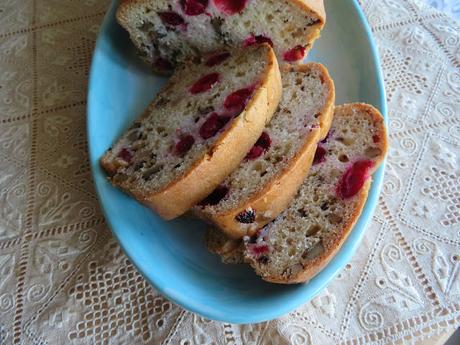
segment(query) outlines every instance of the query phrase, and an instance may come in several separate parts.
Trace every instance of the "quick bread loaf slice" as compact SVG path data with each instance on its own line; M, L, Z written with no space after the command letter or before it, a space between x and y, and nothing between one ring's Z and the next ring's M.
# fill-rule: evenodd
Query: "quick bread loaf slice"
M191 58L199 58L201 54L228 47L237 48L263 42L267 42L273 46L279 61L300 62L305 57L313 42L318 37L326 21L323 0L125 0L120 5L117 12L117 20L129 33L132 40L143 58L151 64L159 72L167 72L178 62L182 62Z
M244 263L244 250L245 248L243 239L232 239L225 235L225 233L214 227L215 228L209 227L206 231L204 238L205 244L208 250L212 253L219 255L222 262L226 264L240 264Z
M327 135L332 119L335 95L334 84L325 67L317 63L310 63L303 65L285 65L281 69L283 92L277 111L265 128L262 135L237 169L228 176L214 192L193 209L194 213L217 227L232 238L241 238L247 235L251 236L259 229L272 220L285 209L294 196L307 174L314 155L317 143Z
M271 47L267 43L256 47L232 52L224 61L210 67L203 63L190 62L179 67L166 85L147 109L126 131L114 145L101 159L101 164L108 174L112 183L153 209L165 219L171 219L180 215L211 193L238 165L257 140L278 105L281 94L281 81L277 60Z
M226 262L239 262L244 261L250 264L263 279L271 282L288 284L308 281L324 267L341 247L360 215L366 200L371 180L370 176L383 160L387 150L387 137L383 118L377 110L369 105L356 103L337 107L328 137L319 144L315 156L314 164L296 196L287 209L272 222L263 228L253 238L245 237L243 241L227 240L214 229L207 234L207 245L210 250L221 255Z

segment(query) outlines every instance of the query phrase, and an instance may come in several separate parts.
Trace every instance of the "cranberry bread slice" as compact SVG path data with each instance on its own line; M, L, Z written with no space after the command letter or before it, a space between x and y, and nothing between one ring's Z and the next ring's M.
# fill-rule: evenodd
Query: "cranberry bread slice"
M179 67L164 88L137 121L132 124L115 144L101 159L101 164L108 174L112 183L153 209L165 219L172 219L182 214L209 194L237 167L245 155L258 139L277 106L281 95L281 78L276 58L272 49L267 43L249 49L235 51L224 61L217 65L210 67L205 64L190 62Z
M215 229L207 233L207 245L210 250L221 255L225 262L248 262L263 279L271 282L288 284L308 281L326 265L340 248L360 215L367 197L370 184L370 176L382 161L387 150L387 136L383 119L378 111L370 105L357 103L337 107L328 137L319 144L315 155L314 164L296 197L282 214L251 238L245 236L244 241L226 240Z
M125 0L120 5L117 12L117 20L129 33L141 56L159 72L167 72L178 62L182 62L192 57L198 57L203 53L208 53L226 46L236 48L266 41L273 46L279 61L300 62L311 47L314 40L318 38L325 21L323 0Z
M232 239L227 236L221 231L215 228L208 228L206 232L204 237L206 246L209 251L220 256L222 262L228 264L240 264L244 263L244 244L242 239Z
M335 95L334 84L325 67L317 63L310 63L303 65L288 65L281 68L282 75L283 93L278 109L257 142L237 169L225 179L215 192L198 205L193 208L194 213L225 232L227 236L237 239L247 235L251 236L259 229L271 221L287 207L308 173L315 151L317 143L326 136L332 120Z

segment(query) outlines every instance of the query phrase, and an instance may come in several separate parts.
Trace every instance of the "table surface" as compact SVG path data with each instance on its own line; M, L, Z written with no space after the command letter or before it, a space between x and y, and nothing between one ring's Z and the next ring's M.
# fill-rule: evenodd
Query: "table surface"
M460 265L458 258L460 243L460 64L460 27L457 21L418 0L359 0L377 42L384 72L389 110L390 151L379 205L358 252L334 281L319 295L296 311L271 322L239 326L205 320L174 305L156 292L142 277L125 256L111 234L99 207L92 183L88 160L85 127L86 88L90 62L98 29L110 0L2 0L0 4L0 331L0 344L267 344L309 344L396 343L439 344L460 325ZM452 16L459 16L459 1L426 1Z

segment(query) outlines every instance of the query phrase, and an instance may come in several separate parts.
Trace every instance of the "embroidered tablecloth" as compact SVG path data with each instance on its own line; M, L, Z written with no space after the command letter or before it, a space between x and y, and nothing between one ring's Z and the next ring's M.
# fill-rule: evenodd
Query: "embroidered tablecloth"
M240 326L209 321L185 311L162 297L147 283L123 254L110 232L100 210L92 183L87 156L85 125L86 88L89 66L99 25L108 6L108 0L1 0L0 8L0 344L335 344L388 343L392 341L414 341L460 325L460 25L454 19L416 0L360 0L375 36L383 65L389 108L390 151L379 207L357 253L339 275L321 294L294 312L271 322ZM427 1L447 6L452 14L459 13L459 2Z

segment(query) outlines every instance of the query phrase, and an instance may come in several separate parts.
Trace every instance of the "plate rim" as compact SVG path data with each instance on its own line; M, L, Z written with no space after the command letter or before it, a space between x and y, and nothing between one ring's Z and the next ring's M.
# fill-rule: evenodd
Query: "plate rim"
M91 175L101 209L111 231L126 256L147 281L162 295L171 301L185 309L209 319L236 324L258 323L274 319L287 313L310 301L330 283L338 273L352 258L361 242L376 208L383 183L384 172L386 163L386 158L372 176L372 182L367 201L359 218L343 245L331 260L316 276L321 278L315 280L316 283L308 297L301 294L293 297L290 302L277 309L272 308L266 309L261 313L257 313L242 316L235 313L225 314L213 308L200 309L198 304L192 302L183 294L171 294L168 287L160 285L151 278L133 258L131 254L119 237L117 227L112 221L106 210L101 194L101 187L97 181L96 175L100 172L95 167L101 157L96 157L92 149L91 123L90 118L94 116L92 110L91 91L94 84L96 55L103 43L104 35L110 27L110 20L114 13L118 0L112 0L111 4L106 13L98 34L93 54L88 81L87 102L86 110L87 114L86 130L87 134L87 145L90 161ZM385 124L388 131L388 112L382 67L376 44L372 32L365 16L357 0L349 0L353 5L354 9L360 20L370 48L373 66L376 72L376 79L379 90L380 105L374 104L383 115Z

